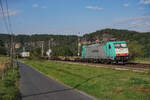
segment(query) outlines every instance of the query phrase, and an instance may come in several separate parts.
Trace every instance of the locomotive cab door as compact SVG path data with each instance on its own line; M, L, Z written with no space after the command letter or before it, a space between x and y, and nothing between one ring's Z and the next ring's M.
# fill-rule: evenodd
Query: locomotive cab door
M108 42L107 43L105 49L106 54L107 58L108 59L113 60L113 47L112 43Z
M108 48L109 57L111 54L111 45L109 43Z

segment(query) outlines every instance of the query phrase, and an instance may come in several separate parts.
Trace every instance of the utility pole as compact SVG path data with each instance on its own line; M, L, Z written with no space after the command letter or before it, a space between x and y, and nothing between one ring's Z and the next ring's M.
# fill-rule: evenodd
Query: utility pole
M80 48L81 44L80 41L80 37L78 35L78 44L77 42L78 47L78 51L77 55L80 56ZM81 32L77 33L80 34L80 33Z
M50 49L50 43L51 41L49 39L49 51Z
M10 47L11 48L10 51L11 64L12 67L14 67L14 37L12 32L11 34Z
M40 47L42 48L41 53L41 54L43 58L44 52L44 41L41 41L42 46Z
M50 49L51 43L50 45L51 41L49 39L49 48L48 53L50 50ZM50 57L50 52L49 54L49 59Z
M23 52L25 52L25 47L23 47Z
M10 31L10 54L11 66L14 67L14 53L15 55L14 50L14 34L13 34L11 22L10 17L9 11L8 2L9 1L5 0L6 2L6 11L4 11L4 10L3 6L4 8L2 0L0 0L0 4L2 15L4 19L4 23L6 26L7 32L9 33ZM8 16L5 16L6 13ZM5 18L6 17L8 18Z
M30 54L32 54L32 37L31 33L29 37L30 39Z

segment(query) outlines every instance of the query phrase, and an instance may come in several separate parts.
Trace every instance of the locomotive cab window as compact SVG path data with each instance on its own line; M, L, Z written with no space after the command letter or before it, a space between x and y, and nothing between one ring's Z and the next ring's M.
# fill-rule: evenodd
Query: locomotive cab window
M115 43L114 46L115 44L115 48L127 48L127 44L125 43Z
M109 45L109 49L111 49L111 45Z

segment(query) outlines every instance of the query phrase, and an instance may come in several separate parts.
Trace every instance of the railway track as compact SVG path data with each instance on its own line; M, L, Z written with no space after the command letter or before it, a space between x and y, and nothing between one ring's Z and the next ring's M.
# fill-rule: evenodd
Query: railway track
M125 64L106 64L95 62L88 62L76 61L68 60L54 59L44 59L46 60L52 60L64 62L73 63L78 63L85 64L89 65L87 64L99 66L101 65L110 67L121 68L134 69L149 69L150 71L150 64L140 63L134 63L130 62ZM41 58L43 59L45 58Z
M136 68L143 68L150 69L150 64L138 63L128 63L124 66Z

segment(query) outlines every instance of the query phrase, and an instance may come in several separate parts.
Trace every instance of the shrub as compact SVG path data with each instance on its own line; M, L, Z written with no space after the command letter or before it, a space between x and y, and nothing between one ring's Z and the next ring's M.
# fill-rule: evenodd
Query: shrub
M0 80L0 100L19 100L20 94L18 87L18 82L19 76L18 69L17 68L11 69L13 68L10 69L6 72L3 80Z

